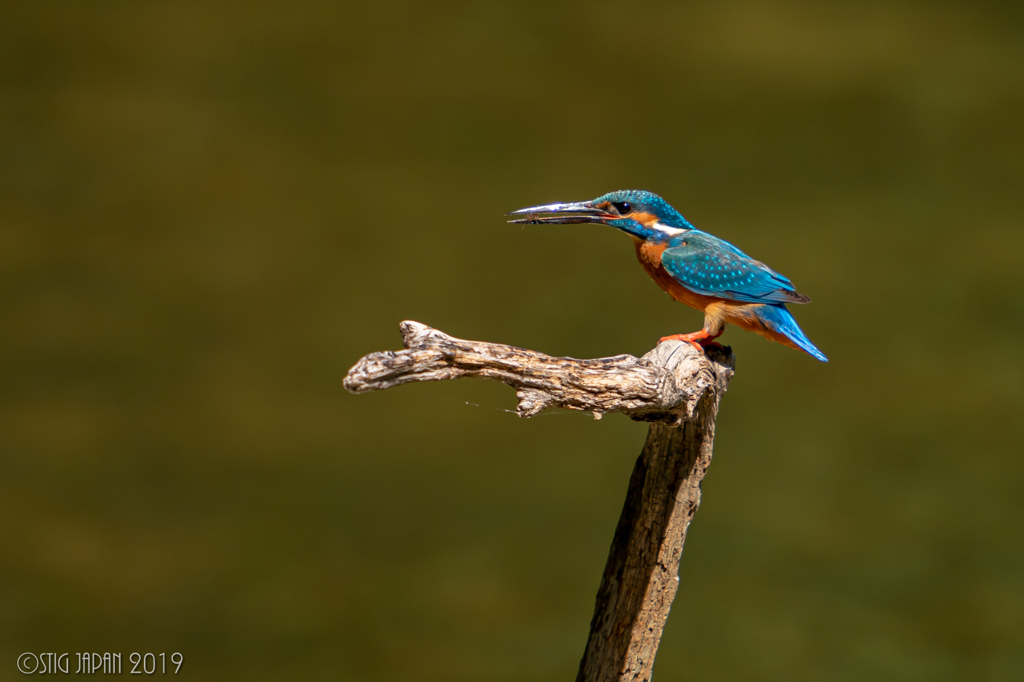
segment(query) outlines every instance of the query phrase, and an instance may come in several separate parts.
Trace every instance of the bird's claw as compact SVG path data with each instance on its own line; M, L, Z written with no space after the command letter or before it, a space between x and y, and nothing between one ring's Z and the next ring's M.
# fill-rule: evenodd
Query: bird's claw
M666 336L659 339L659 344L666 341L675 340L689 343L699 352L703 354L707 347L713 347L720 350L725 350L722 345L713 340L719 335L711 336L706 332L702 330L697 332L686 334L678 334Z

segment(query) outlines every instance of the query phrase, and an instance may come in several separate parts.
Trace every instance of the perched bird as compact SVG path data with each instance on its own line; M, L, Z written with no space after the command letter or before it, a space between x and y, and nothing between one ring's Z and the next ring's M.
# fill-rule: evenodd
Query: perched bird
M795 349L801 350L826 363L827 357L812 344L799 327L785 304L811 302L808 297L796 291L790 280L721 239L697 229L657 194L639 190L623 190L606 194L591 201L542 205L514 211L507 215L526 215L509 222L532 224L567 223L600 223L612 226L628 234L634 242L638 259L649 276L674 299L705 313L704 327L700 331L663 337L661 341L675 339L691 343L700 350L723 333L725 324L730 323Z

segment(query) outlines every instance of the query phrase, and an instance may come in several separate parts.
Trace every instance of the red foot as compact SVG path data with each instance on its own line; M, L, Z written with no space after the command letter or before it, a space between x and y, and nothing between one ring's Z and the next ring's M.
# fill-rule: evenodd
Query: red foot
M714 346L718 348L724 348L713 340L717 338L725 331L721 330L713 336L703 329L699 331L687 334L679 334L662 337L659 341L659 343L669 340L676 340L690 343L699 351L703 353L705 347L710 346Z

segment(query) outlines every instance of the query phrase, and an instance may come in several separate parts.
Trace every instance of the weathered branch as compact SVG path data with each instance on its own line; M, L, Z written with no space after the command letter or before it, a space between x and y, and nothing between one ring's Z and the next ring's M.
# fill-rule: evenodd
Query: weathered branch
M374 353L363 357L348 373L344 386L355 394L416 381L432 381L476 376L501 381L517 389L519 416L530 417L551 406L595 413L622 412L634 419L652 422L642 454L637 459L598 594L591 630L576 682L649 680L661 634L678 585L678 567L687 530L701 499L700 484L711 461L715 419L720 398L733 373L735 359L729 349L709 347L703 355L689 344L676 341L663 342L641 358L627 355L588 360L551 356L507 345L457 339L418 322L400 323L406 350Z
M518 415L528 418L551 406L598 413L623 412L644 421L667 420L678 423L691 416L698 400L717 379L715 365L724 362L727 367L729 353L721 352L716 356L718 363L710 362L689 344L673 341L662 343L642 358L626 355L586 360L552 356L508 345L458 339L417 322L405 321L400 326L406 350L377 352L365 356L351 368L344 381L345 388L354 393L384 389L410 382L435 381L467 377L479 377L497 380L517 389Z

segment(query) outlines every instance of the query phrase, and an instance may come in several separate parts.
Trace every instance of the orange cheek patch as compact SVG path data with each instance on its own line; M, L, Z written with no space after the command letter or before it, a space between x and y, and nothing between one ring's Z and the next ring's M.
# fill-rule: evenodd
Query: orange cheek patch
M644 212L632 212L628 217L648 227L649 227L658 221L657 216L653 214Z

